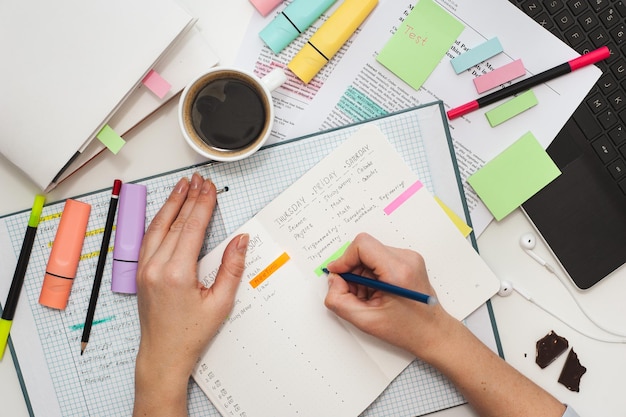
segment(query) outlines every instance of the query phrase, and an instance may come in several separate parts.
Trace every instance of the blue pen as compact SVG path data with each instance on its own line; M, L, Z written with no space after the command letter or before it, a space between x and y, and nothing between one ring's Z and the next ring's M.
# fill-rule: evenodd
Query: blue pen
M261 38L275 54L278 54L302 33L306 31L336 0L294 0L263 29L259 34Z
M340 273L339 275L346 281L365 286L369 288L386 292L395 295L417 301L430 305L434 305L437 304L437 298L433 296L428 295L380 281L349 273ZM322 272L329 273L328 269L324 268Z

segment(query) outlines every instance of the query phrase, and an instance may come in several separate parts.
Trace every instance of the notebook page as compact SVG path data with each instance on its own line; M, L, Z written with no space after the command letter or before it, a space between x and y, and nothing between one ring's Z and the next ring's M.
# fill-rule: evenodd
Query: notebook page
M368 232L391 246L411 248L423 253L431 280L442 304L455 317L463 319L493 295L500 283L469 243L465 240L417 177L404 163L376 126L365 125L235 232L251 234L244 276L238 291L234 310L198 364L193 376L224 416L243 413L248 417L270 415L354 415L362 412L411 361L407 355L350 327L346 327L323 306L327 283L321 268L360 232ZM201 261L199 274L205 286L211 285L220 265L225 242ZM448 262L451 256L458 262Z

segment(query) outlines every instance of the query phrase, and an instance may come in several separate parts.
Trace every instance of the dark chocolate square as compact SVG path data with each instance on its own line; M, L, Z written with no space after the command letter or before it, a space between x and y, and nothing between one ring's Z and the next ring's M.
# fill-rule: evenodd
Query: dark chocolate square
M542 369L546 367L564 352L568 348L569 344L566 339L558 335L553 331L549 331L551 332L545 336L536 343L536 362Z
M562 371L559 377L558 382L562 384L566 387L571 391L579 392L580 380L585 373L587 369L581 365L577 355L572 348L569 353Z

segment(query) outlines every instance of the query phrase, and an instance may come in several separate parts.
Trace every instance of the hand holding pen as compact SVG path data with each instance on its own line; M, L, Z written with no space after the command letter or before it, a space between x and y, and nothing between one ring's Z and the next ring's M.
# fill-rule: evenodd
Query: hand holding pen
M354 284L348 275L348 280L341 278L342 274L349 272L406 290L435 298L436 294L428 279L424 259L415 251L386 246L368 234L361 233L352 242L341 257L327 265L329 272L329 288L325 303L328 308L363 331L422 357L427 356L431 347L443 338L448 323L455 320L445 312L439 303L410 299L405 296L382 289L373 289L368 285Z

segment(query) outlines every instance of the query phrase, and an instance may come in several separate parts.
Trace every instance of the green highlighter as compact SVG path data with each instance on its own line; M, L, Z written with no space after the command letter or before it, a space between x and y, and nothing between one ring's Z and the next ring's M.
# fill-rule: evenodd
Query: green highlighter
M14 316L24 279L42 211L45 201L45 197L41 195L37 195L33 204L24 239L13 278L11 285L0 321L0 360L3 358Z
M306 31L322 14L334 4L336 0L294 0L263 29L259 34L260 37L271 50L277 55L300 35Z

